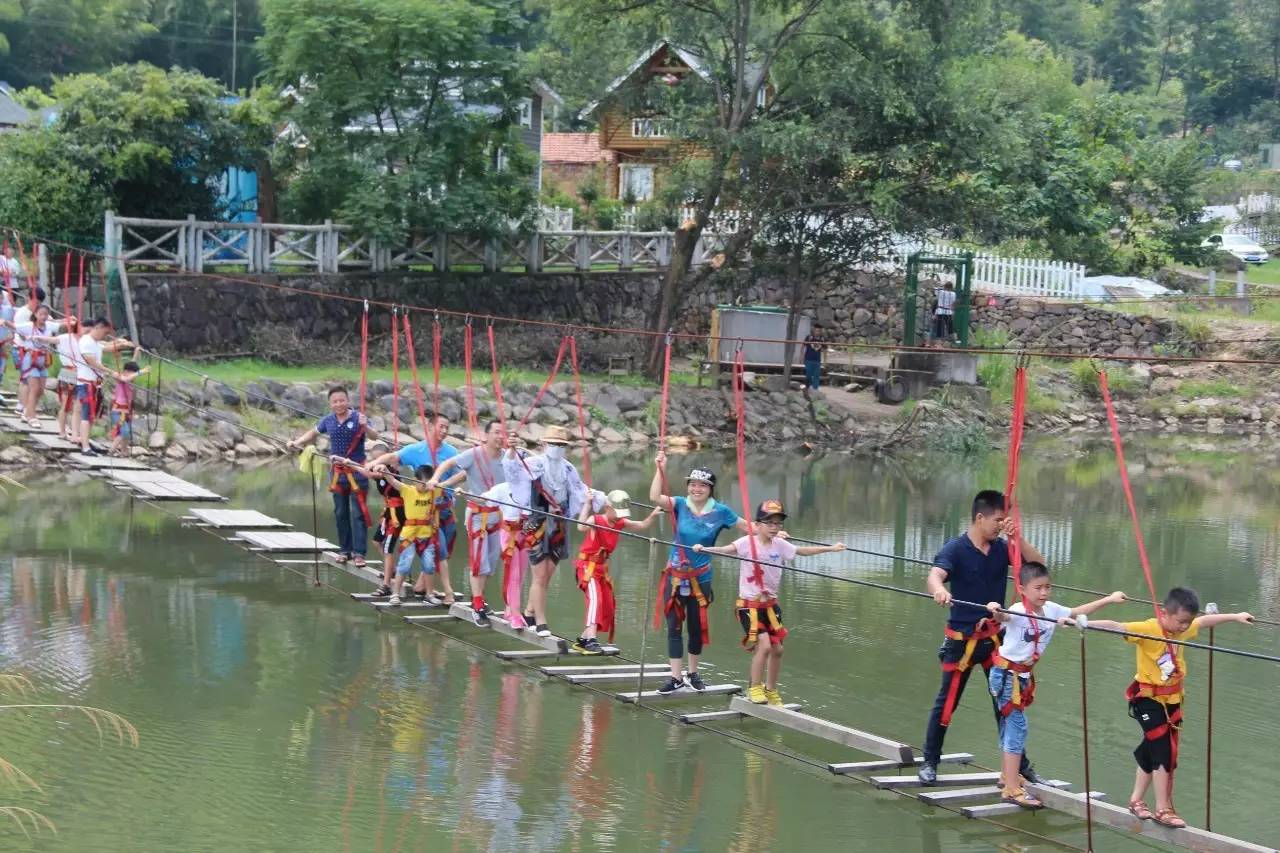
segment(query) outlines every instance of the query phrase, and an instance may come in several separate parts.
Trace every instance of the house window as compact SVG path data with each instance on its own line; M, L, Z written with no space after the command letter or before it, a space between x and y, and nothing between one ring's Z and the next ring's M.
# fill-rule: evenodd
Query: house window
M668 136L669 124L666 120L650 118L633 118L632 123L632 136L638 138L664 138Z
M533 104L531 99L522 99L518 105L518 122L521 127L526 128L532 128L533 124Z
M655 169L652 165L625 165L621 167L620 198L634 197L635 201L647 201L653 198Z

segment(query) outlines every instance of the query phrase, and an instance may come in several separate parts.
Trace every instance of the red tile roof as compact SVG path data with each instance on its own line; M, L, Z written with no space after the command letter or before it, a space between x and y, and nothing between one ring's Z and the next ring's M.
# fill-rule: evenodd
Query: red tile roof
M542 136L541 156L542 162L557 163L589 164L600 162L613 162L615 153L600 148L599 133L547 133Z

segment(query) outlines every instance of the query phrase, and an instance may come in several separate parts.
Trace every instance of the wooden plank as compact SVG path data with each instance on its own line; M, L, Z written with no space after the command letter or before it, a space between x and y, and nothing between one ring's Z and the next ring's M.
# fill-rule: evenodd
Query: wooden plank
M79 467L91 469L116 469L137 471L152 470L147 466L134 460L104 456L87 455L78 452L69 454L66 458L68 462Z
M746 718L745 714L731 710L721 711L685 714L679 716L682 723L693 724L720 721L739 721ZM802 709L803 705L796 703L786 703L782 707L788 710L796 711Z
M48 451L63 452L79 452L80 445L55 434L37 433L30 433L28 437L28 441L40 448Z
M189 515L215 528L260 529L288 529L293 526L256 510L213 509L194 507L188 510Z
M892 760L863 762L835 763L828 764L828 769L837 775L867 773L911 767L917 767L923 764L924 760L922 756L916 756L910 764ZM972 762L974 755L967 753L954 753L941 755L939 763L949 763L968 764Z
M0 425L9 430L15 432L30 434L42 434L57 435L56 423L42 419L40 427L35 427L15 416L0 417Z
M563 653L544 649L527 649L523 650L501 650L494 653L499 659L506 660L516 660L533 659L549 657L558 657Z
M912 748L908 745L802 713L789 711L774 706L754 704L741 697L733 699L730 708L766 721L884 758L910 763L914 758Z
M598 665L585 663L580 665L557 665L540 667L542 674L551 675L605 673L618 672L631 672L633 677L638 673L640 668L640 664L602 664ZM645 667L646 671L659 669L665 673L669 673L669 664L665 662L650 664Z
M563 654L568 652L568 643L565 639L554 636L544 638L538 637L533 628L517 629L510 626L504 618L491 614L489 630L519 639L531 645L537 646L547 651L556 652ZM474 625L473 611L469 605L461 603L454 603L448 612L456 618L465 621Z
M412 623L423 622L451 622L456 621L455 617L447 613L437 613L435 614L423 614L407 615L403 617L405 621Z
M960 809L962 815L971 818L988 818L1001 816L1028 811L1015 804L1002 802L998 803L970 806L965 806ZM1092 792L1092 796L1095 801L1104 799L1106 794L1102 792Z
M1141 821L1131 815L1126 808L1102 802L1092 802L1092 819L1109 827L1155 839L1172 845L1205 853L1276 853L1275 847L1261 845L1189 826L1183 829L1174 829L1162 826L1153 821ZM1025 787L1048 807L1083 819L1086 814L1086 803L1084 795L1065 792L1033 784Z
M989 772L985 773L939 774L935 785L927 787L957 787L978 785L987 783L996 784L999 779L999 773ZM885 789L918 788L925 787L914 774L896 776L874 776L869 779L876 788Z
M986 801L1000 797L1001 789L998 784L978 787L920 791L917 795L918 799L929 804L948 805Z
M620 681L627 681L634 682L641 678L639 669L625 672L599 673L586 673L579 675L568 674L559 676L575 684L585 684ZM669 677L669 670L656 668L646 670L643 676L645 680L665 679Z
M238 530L235 535L238 540L270 552L278 553L287 552L311 552L317 550L328 550L335 547L332 543L316 538L312 534L299 531L270 531Z
M381 611L386 610L434 610L443 609L445 605L421 600L411 597L407 597L399 604L392 605L389 600L376 600L368 602L375 608Z
M670 694L660 694L656 691L644 691L637 695L634 691L615 694L616 698L623 702L634 703L638 701L674 701L704 698L708 696L729 695L740 693L742 689L741 685L731 684L708 685L702 692L688 687Z

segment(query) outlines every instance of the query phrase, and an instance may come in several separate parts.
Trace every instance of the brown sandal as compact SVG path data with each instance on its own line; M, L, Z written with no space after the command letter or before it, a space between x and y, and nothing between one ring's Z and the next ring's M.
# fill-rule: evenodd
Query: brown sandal
M1039 800L1027 793L1025 789L1021 787L1010 789L1007 788L1003 790L1002 797L1003 802L1014 804L1026 809L1033 810L1039 809L1044 807L1043 803Z
M1161 809L1155 812L1154 819L1157 823L1170 828L1185 828L1187 825L1186 821L1176 814L1173 808Z
M1142 800L1132 800L1128 806L1128 810L1132 815L1140 820L1152 820L1155 816L1146 803Z

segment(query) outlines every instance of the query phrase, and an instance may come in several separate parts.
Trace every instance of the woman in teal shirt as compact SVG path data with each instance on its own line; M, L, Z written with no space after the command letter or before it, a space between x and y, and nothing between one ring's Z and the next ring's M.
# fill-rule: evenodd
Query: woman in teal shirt
M665 613L668 631L668 655L672 676L657 692L668 695L687 686L696 690L705 690L705 684L697 671L699 656L708 637L707 622L707 606L713 601L711 556L693 551L692 545L714 546L721 531L735 528L745 533L750 533L750 526L727 506L714 499L716 476L710 469L694 467L686 479L687 497L662 495L665 453L659 452L655 460L657 466L650 490L650 499L672 516L675 542L660 582L662 594L661 612ZM681 666L684 655L683 627L688 624L688 673L682 679Z

